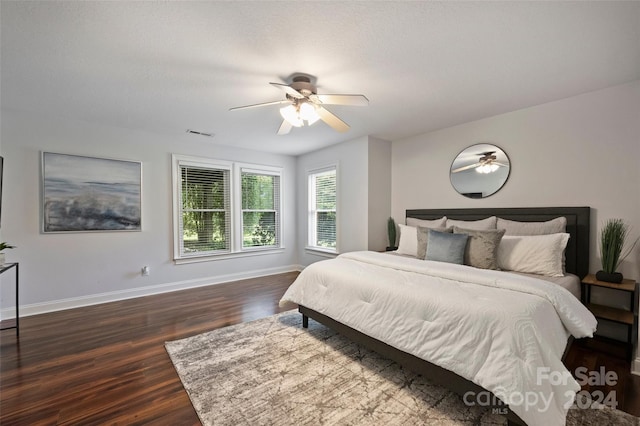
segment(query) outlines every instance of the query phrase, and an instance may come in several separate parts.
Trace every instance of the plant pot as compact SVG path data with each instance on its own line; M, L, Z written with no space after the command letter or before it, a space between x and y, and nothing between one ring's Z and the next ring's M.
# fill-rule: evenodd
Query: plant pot
M601 270L596 272L596 279L600 281L608 282L612 283L616 283L618 284L622 282L623 278L623 277L622 273L617 272L609 273Z

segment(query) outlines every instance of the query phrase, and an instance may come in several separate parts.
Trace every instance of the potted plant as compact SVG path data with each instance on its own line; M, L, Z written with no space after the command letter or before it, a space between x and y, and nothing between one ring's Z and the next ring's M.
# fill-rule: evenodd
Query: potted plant
M396 239L396 225L395 220L391 217L389 217L387 224L387 230L389 242L389 246L387 248L386 246L386 251L392 251L397 250L397 246L395 245Z
M620 264L632 251L638 241L638 239L629 247L625 251L625 243L628 235L629 227L622 219L609 219L604 225L601 231L599 246L601 257L602 269L596 273L596 280L614 283L621 283L623 278L622 273L616 271Z
M0 242L0 266L5 264L5 253L2 252L4 251L2 250L15 248L16 247L8 244L9 243L4 242Z

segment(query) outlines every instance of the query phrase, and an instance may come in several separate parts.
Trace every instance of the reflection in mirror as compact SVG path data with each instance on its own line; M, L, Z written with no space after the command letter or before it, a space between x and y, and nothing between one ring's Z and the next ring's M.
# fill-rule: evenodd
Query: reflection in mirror
M509 159L504 151L497 146L483 143L470 146L458 154L451 165L450 178L452 184L456 191L465 196L471 198L485 198L497 192L504 185L508 178L510 171L510 164Z

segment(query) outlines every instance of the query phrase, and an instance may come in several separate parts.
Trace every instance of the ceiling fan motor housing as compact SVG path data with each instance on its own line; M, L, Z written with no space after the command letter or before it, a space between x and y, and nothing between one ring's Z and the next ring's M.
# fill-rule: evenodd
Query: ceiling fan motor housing
M305 76L297 76L293 78L293 82L291 83L290 87L296 90L302 94L302 95L307 96L318 93L317 92L316 86L311 83L309 78Z

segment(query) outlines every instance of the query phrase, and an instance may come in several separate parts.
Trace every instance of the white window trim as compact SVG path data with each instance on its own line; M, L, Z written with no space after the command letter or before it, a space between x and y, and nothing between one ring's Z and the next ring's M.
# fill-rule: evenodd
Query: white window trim
M305 251L315 254L328 257L333 257L340 253L339 222L339 168L337 163L333 163L321 167L317 167L307 170L306 174L307 196L307 212L306 216L307 226ZM310 245L311 234L315 230L312 230L312 224L310 219L311 203L311 196L309 180L312 175L332 171L335 170L336 176L336 248L334 249Z
M173 229L173 259L176 264L192 263L248 256L264 255L281 253L285 250L284 239L283 215L284 195L284 171L282 167L237 162L176 154L172 154L172 177ZM231 186L229 195L231 208L230 227L231 225L230 251L218 254L206 254L182 255L180 248L179 223L181 212L180 201L181 187L180 168L183 164L198 167L227 169L231 174L230 178ZM280 177L279 227L280 233L278 246L242 248L242 218L241 175L242 170L256 173L276 175Z

